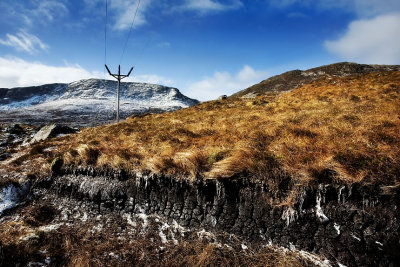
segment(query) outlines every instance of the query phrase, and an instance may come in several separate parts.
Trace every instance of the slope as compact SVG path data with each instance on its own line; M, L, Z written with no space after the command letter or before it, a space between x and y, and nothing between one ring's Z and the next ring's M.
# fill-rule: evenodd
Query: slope
M400 187L399 173L400 159L400 72L375 72L361 75L321 79L284 94L270 94L250 101L239 98L204 103L190 108L169 113L130 117L125 122L101 127L84 129L81 133L41 144L41 152L47 146L46 153L31 153L22 160L34 173L40 161L49 164L53 158L62 157L66 166L93 166L97 168L125 169L129 172L150 172L166 174L194 181L198 179L224 179L241 176L250 177L254 180L267 181L277 190L282 178L290 176L293 193L300 187L319 183L323 180L340 184L360 183L378 185L385 189ZM14 164L16 169L21 160L16 160ZM33 154L34 161L28 161ZM39 170L39 176L44 174Z
M318 79L330 77L344 77L350 75L358 75L380 71L387 71L400 70L400 65L370 65L344 62L317 67L305 71L297 70L289 71L279 75L274 76L250 87L234 94L231 96L238 97L244 97L242 96L250 97L272 92L279 92L294 89L309 83Z

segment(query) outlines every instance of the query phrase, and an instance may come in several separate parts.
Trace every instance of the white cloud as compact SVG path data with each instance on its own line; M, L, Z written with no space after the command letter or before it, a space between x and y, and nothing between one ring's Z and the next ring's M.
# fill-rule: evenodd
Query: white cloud
M98 78L102 76L102 74L94 72L90 72L78 65L51 66L38 62L29 62L19 58L4 58L0 57L0 87L5 88L40 85L51 83L63 83L70 82L82 79L93 78L97 77Z
M174 81L165 77L154 74L144 74L142 75L133 75L125 80L124 81L134 82L138 82L154 84L158 84L168 86L174 86Z
M188 86L187 90L185 90L189 96L203 101L206 100L216 99L221 95L230 95L248 87L261 81L267 78L269 75L267 71L262 71L254 70L251 66L245 65L239 72L233 75L228 72L215 72L212 77L205 77L203 80L195 82Z
M354 61L362 63L379 64L400 64L400 0L322 0L318 1L312 0L271 0L270 5L280 8L285 8L294 5L299 5L310 8L312 7L320 10L337 9L347 12L351 12L357 15L359 19L350 22L344 34L336 40L326 40L323 45L328 51L347 61Z
M296 19L303 19L308 18L310 17L305 14L301 12L291 12L287 14L288 19L289 18Z
M300 2L301 4L301 1L299 0L272 0L268 1L270 5L280 8L284 8L289 6Z
M110 4L109 8L115 12L116 21L113 27L118 30L124 30L130 28L134 17L137 10L137 12L133 26L135 28L139 26L143 25L147 23L145 16L145 13L150 6L150 4L153 2L149 0L112 0ZM138 7L139 4L139 9Z
M5 12L2 12L2 18L10 23L24 28L37 26L37 24L45 24L49 22L53 22L58 19L65 17L69 12L67 5L65 4L66 0L28 0L21 3L23 1L9 1L6 3L0 3L0 9Z
M20 51L24 51L32 54L38 52L38 50L45 50L49 47L41 41L38 37L23 30L21 30L16 34L14 35L10 34L6 34L7 39L0 39L0 44L3 45L12 47Z
M52 22L55 18L62 17L68 14L70 12L69 11L65 4L61 3L64 1L60 1L46 0L45 1L41 0L42 1L35 1L37 6L38 7L32 10L32 14L37 18L41 19L43 21L48 21Z
M354 61L363 63L380 64L400 64L400 13L395 14L378 16L372 19L364 20L359 20L351 22L345 34L339 39L331 41L326 41L324 44L327 50L338 55L345 60Z
M352 1L344 0L325 0L321 2L328 8L331 7L337 7L346 9L349 8L353 10L361 17L370 17L393 12L400 11L400 1L396 0L350 0Z
M146 16L150 9L154 10L161 16L166 14L170 14L176 11L195 11L203 15L212 12L220 12L239 8L243 6L243 3L239 0L229 0L224 2L217 0L180 0L172 2L168 1L144 0L132 0L108 0L108 7L109 17L113 29L120 30L125 30L130 28L137 9L137 12L133 26L133 28L137 28L148 23L148 19ZM86 6L92 13L94 12L98 13L100 8L102 11L104 7L104 1L100 0L83 0ZM139 8L137 8L139 3Z
M171 43L169 42L160 42L162 43L158 43L156 46L159 48L166 48L171 47Z
M181 9L198 11L202 13L206 13L212 11L224 11L233 9L237 9L243 6L242 2L239 0L233 0L228 4L223 4L217 1L211 0L186 0L185 3L179 8Z
M52 83L67 83L83 79L95 78L104 79L114 79L100 71L89 71L77 64L69 64L65 62L63 66L53 66L44 64L40 62L29 62L19 58L6 58L0 57L0 88L6 88L30 86L40 85ZM174 81L155 74L150 74L136 75L133 73L130 77L123 80L125 82L131 81L136 82L142 82L156 84L160 84L170 86L174 86Z

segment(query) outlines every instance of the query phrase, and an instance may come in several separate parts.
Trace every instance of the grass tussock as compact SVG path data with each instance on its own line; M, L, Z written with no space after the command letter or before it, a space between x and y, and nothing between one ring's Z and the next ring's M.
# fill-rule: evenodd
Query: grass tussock
M376 183L390 186L399 183L400 148L400 72L377 72L370 74L337 78L326 78L310 83L287 93L263 95L251 101L247 99L233 98L222 101L206 102L193 107L174 112L131 117L121 123L92 128L86 128L78 134L54 141L51 145L57 148L43 157L47 163L57 156L62 156L66 165L89 165L100 167L124 168L131 170L146 170L184 176L190 179L201 178L211 178L218 179L246 175L259 179L276 186L280 184L280 177L293 176L293 184L306 184L328 178L333 182L350 184L357 182ZM39 146L31 149L31 153L37 155L43 148ZM30 160L24 157L22 161Z

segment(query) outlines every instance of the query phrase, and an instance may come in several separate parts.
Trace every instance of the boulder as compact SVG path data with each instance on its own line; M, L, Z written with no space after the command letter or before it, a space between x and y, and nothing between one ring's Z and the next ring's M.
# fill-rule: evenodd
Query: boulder
M54 137L61 134L68 134L73 133L76 131L68 126L64 126L55 124L50 124L52 125L47 125L41 128L34 136L30 142L31 144Z

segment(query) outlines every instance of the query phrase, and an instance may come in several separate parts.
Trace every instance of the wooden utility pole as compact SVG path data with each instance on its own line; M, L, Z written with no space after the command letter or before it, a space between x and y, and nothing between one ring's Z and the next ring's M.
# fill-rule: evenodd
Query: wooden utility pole
M118 74L112 74L107 65L105 65L106 68L110 76L112 76L117 79L118 83L117 84L117 99L116 116L116 122L119 122L119 112L120 94L120 83L123 78L129 77L133 69L133 66L130 70L127 75L121 75L120 72L120 66L119 64L118 70Z

